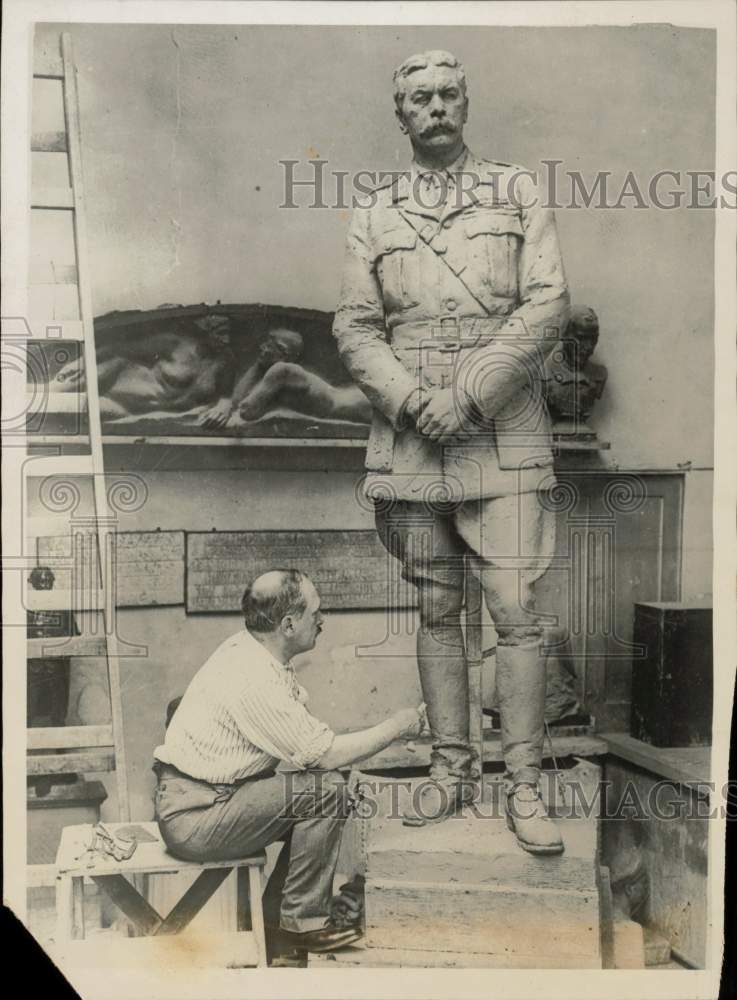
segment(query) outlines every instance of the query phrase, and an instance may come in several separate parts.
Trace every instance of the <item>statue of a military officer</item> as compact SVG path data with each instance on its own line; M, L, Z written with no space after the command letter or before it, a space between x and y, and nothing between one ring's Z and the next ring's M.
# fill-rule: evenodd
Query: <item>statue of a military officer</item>
M355 210L348 237L343 286L333 328L343 362L375 408L367 455L367 494L375 503L377 526L386 547L403 563L403 574L417 586L420 618L416 655L433 741L431 777L416 811L404 816L407 824L444 819L466 799L476 764L469 742L468 679L461 623L465 557L479 577L498 636L496 677L506 775L508 821L525 850L554 854L564 850L559 831L547 815L539 793L545 699L545 661L540 652L543 629L534 607L533 586L549 565L554 550L554 515L544 501L553 480L550 429L542 393L544 361L567 323L568 294L552 212L541 206L532 176L521 168L475 157L463 143L468 107L464 69L450 52L430 51L409 58L394 73L396 116L414 151L411 169L379 186L367 206Z

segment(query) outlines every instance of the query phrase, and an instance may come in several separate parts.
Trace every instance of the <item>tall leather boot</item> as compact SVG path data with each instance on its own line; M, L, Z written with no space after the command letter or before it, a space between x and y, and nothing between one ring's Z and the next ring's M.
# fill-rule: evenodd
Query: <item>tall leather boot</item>
M540 795L539 784L544 734L544 717L546 686L545 661L538 642L516 645L497 644L496 663L496 682L501 724L502 749L506 766L505 785L506 818L509 828L514 832L521 847L533 854L560 854L565 848L556 825L548 816Z
M429 780L423 781L403 815L403 824L410 826L418 826L441 821L458 812L464 802L472 800L475 791L474 780L476 776L475 757L469 742L469 716L468 673L462 634L458 623L457 627L449 625L444 631L421 629L418 634L417 655L421 686L433 742Z

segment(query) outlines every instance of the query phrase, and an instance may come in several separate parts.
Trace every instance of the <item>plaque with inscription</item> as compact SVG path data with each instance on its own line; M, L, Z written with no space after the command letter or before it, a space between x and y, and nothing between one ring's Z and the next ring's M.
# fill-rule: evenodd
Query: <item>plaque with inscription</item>
M321 595L323 610L346 610L412 606L415 602L413 588L400 577L399 563L387 553L373 530L315 530L311 531L254 531L187 533L186 612L238 612L245 585L262 573L277 567L295 567L310 577Z
M117 532L115 538L116 571L115 575L116 605L122 607L174 605L184 603L184 559L185 547L183 531L152 531L148 532ZM38 539L38 564L51 563L61 587L65 575L63 563L71 558L71 535Z

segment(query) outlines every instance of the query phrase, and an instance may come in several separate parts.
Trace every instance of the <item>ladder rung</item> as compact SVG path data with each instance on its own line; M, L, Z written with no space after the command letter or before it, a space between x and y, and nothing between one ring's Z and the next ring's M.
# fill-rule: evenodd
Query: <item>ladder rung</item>
M25 609L32 611L71 611L81 613L87 611L100 611L105 605L103 592L98 589L94 590L81 586L78 591L74 591L66 589L44 590L26 590Z
M63 62L58 58L38 56L34 62L34 69L33 76L38 79L54 79L63 80L64 76Z
M27 640L26 653L28 659L49 659L75 657L107 657L107 646L104 638L80 636L74 636L64 639L52 637Z
M24 465L25 476L42 477L60 475L81 476L94 474L93 460L91 455L59 455L54 456L42 456L34 457Z
M35 188L32 190L31 207L37 209L74 209L74 193L71 187L66 188L62 187L51 187L49 188Z
M31 339L41 341L56 340L84 341L84 328L81 320L60 320L50 319L44 320L32 319L28 322L31 330Z
M31 141L31 152L67 152L67 135L65 131L46 131L32 134Z
M47 727L31 728L27 729L27 749L41 750L113 747L114 743L112 725L88 725L81 726Z
M37 78L64 79L64 68L62 59L59 53L58 42L50 40L36 43L33 61L33 76Z
M27 775L39 775L65 773L90 773L112 771L116 770L115 759L115 754L113 750L96 749L66 754L35 754L27 756Z

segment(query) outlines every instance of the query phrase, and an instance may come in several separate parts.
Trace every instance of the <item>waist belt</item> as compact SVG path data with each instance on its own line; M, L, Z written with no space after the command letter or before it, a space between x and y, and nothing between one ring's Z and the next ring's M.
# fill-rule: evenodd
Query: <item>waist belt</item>
M431 345L432 340L445 344L454 343L463 346L472 346L490 341L507 320L507 316L491 317L457 317L453 315L443 315L438 318L397 324L390 332L391 347L402 349L421 349ZM407 340L414 341L407 344Z
M209 782L204 779L196 778L181 771L173 765L160 761L155 758L152 768L158 779L163 779L167 777L179 778L183 778L189 781L198 782L215 787L222 787L226 785L237 787L245 783L269 777L273 777L276 773L274 769L267 769L254 775L250 775L236 780L232 782Z

